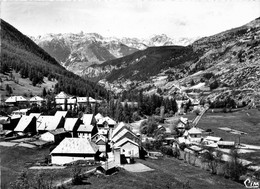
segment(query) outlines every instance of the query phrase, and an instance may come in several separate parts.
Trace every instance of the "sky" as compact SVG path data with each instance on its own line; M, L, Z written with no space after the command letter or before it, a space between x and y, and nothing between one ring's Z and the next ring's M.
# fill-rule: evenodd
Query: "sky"
M25 35L34 36L43 35L47 33L78 33L82 31L85 33L90 33L94 32L106 37L128 37L147 38L155 34L165 34L170 37L174 38L183 37L202 37L216 34L225 30L240 26L260 17L260 0L80 0L54 0L50 1L46 0L27 1L19 0L17 1L7 0L1 2L0 17L15 27Z

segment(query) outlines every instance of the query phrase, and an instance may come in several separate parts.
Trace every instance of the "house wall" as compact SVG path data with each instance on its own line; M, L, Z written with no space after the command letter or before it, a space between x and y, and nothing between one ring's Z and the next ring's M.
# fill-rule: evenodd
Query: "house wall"
M91 133L78 133L78 137L81 138L87 138L91 140Z
M98 144L99 150L101 152L106 152L106 144Z
M51 155L51 160L52 164L56 164L61 165L68 163L70 163L74 161L81 160L95 160L94 154L93 157L81 157L65 156L61 156Z
M125 144L121 146L121 154L123 154L127 157L133 156L134 157L138 157L139 159L139 147L129 142L125 143Z
M55 139L54 135L48 132L45 133L40 136L40 138L41 140L53 142L55 141Z

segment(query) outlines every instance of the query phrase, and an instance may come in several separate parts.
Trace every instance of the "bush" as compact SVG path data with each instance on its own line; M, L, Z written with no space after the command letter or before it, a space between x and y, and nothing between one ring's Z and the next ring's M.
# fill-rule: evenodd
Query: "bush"
M174 156L172 148L169 146L161 146L160 149L162 153L170 156Z
M82 184L81 169L79 168L74 168L72 171L72 185L77 185Z

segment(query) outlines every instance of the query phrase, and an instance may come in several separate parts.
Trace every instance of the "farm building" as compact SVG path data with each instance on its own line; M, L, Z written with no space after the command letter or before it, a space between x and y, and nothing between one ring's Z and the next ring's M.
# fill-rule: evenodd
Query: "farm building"
M139 144L128 138L124 138L113 145L113 148L120 148L120 152L122 156L123 154L126 158L135 157L139 158Z
M52 164L57 164L61 165L75 161L80 160L98 160L99 154L98 146L96 144L85 138L66 138L50 153L51 157L51 160Z
M35 134L36 132L36 117L32 116L22 116L14 130L16 133L20 133L27 134L25 133Z
M51 142L55 142L56 144L60 142L65 138L67 137L71 137L71 134L69 132L65 131L65 129L64 128L60 128L52 131L48 131L40 136L40 139L46 141Z
M42 105L42 102L46 101L42 98L38 96L35 96L33 97L30 99L29 98L30 105L35 104L39 106Z
M78 137L83 138L91 139L93 135L94 136L97 132L98 134L98 130L96 126L90 125L81 124L78 129L77 131Z
M6 104L11 105L21 105L29 103L27 102L29 101L22 96L12 96L8 98L7 98L5 102Z
M69 132L71 132L69 133L73 136L71 137L78 137L77 132L78 129L81 122L79 118L65 118L64 129Z

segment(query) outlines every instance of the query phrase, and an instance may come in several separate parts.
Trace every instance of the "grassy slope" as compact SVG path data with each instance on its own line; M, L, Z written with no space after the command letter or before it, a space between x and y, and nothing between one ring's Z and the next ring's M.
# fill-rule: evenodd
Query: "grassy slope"
M22 147L6 147L0 146L1 162L0 166L1 176L1 188L3 189L8 188L10 182L12 182L16 180L17 176L23 171L28 171L29 177L29 178L33 178L39 171L40 170L31 170L27 169L32 165L26 165L26 163L35 163L38 161L43 161L45 157L49 154L49 148L45 148L39 149L41 148L30 149ZM44 173L46 173L47 177L44 177L50 180L53 176L54 178L53 183L57 184L70 178L72 174L73 166L69 166L71 167L66 167L65 169L47 170L43 170ZM86 171L94 167L92 166L88 166L83 168L82 167L82 171Z
M137 160L142 163L156 170L153 171L140 173L135 173L129 172L122 170L117 174L107 177L99 177L93 176L88 179L90 185L73 186L72 189L83 189L87 188L100 189L115 189L119 188L130 189L135 189L141 188L148 189L179 188L183 188L183 184L189 182L189 186L194 189L220 189L218 188L227 189L235 189L244 188L244 186L242 185L226 179L220 176L213 176L208 172L201 170L200 168L194 167L174 158L164 158L159 160L155 160L147 159L146 161L142 160Z
M3 100L7 98L8 98L5 88L6 88L6 84L7 84L12 87L13 91L13 94L11 95L22 95L27 94L28 98L29 96L29 94L36 95L42 95L43 88L48 89L52 89L53 91L55 84L58 82L54 81L49 81L45 76L44 81L45 82L40 85L34 86L33 87L32 83L28 78L26 79L20 77L20 74L13 72L13 76L16 78L14 79L19 81L19 83L18 84L11 80L10 79L9 75L6 75L0 74L1 79L2 77L3 82L1 83L2 87L2 90L0 90L0 94L3 99Z
M216 136L220 136L225 140L231 140L239 142L238 141L238 135L231 134L227 132L217 129L220 127L227 127L248 133L249 134L241 136L241 143L243 143L255 145L259 145L260 143L260 135L259 137L260 129L260 113L257 109L253 109L251 110L247 110L230 113L211 113L209 109L204 115L199 122L197 126L203 129L212 129L212 130Z

